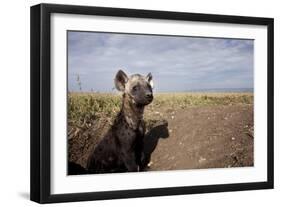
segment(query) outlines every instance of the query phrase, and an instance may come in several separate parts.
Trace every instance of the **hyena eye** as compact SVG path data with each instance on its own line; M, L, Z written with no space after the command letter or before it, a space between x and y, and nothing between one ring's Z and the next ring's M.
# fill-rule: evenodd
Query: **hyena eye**
M132 90L135 91L139 90L138 89L138 86L136 85L137 86L133 86Z

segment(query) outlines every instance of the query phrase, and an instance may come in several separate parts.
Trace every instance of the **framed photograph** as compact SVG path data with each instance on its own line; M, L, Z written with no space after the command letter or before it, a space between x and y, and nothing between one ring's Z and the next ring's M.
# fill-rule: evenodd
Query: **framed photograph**
M31 6L31 200L41 203L61 202L188 194L273 188L273 24L273 19L269 18L159 11L47 4Z

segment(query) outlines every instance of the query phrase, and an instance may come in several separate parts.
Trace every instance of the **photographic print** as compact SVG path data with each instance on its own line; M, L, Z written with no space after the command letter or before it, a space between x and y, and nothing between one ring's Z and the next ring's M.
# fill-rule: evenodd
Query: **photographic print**
M67 76L68 82L67 107L68 175L103 173L139 172L215 168L254 167L254 80L253 75L254 39L219 38L205 37L98 32L92 31L67 31L67 57L68 71Z
M49 4L40 4L31 7L30 37L31 41L31 94L30 199L36 202L45 203L127 198L264 189L274 188L273 118L273 82L274 78L273 69L273 34L274 22L273 18L188 13L180 12Z

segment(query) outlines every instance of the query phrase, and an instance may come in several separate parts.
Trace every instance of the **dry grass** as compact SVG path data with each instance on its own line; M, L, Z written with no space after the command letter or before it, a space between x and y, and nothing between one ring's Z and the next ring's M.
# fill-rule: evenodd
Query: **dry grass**
M68 93L68 121L69 125L83 126L83 125L91 123L93 120L97 120L103 117L111 118L116 115L120 108L122 98L120 94L92 93ZM183 108L193 106L225 105L246 104L253 104L253 93L159 93L154 95L154 99L152 103L148 107L148 109L167 107L172 108Z

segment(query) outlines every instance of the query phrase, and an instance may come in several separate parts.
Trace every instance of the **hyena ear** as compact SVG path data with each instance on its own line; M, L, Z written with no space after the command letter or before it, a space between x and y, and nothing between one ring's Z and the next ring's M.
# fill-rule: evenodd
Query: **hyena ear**
M127 83L128 79L127 75L126 74L126 73L121 70L119 70L116 75L115 78L115 85L116 89L120 91L124 91L125 89L125 84Z
M146 79L149 83L152 88L154 87L153 80L152 79L152 75L150 72L146 77Z

